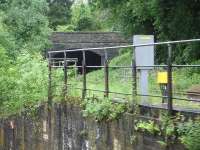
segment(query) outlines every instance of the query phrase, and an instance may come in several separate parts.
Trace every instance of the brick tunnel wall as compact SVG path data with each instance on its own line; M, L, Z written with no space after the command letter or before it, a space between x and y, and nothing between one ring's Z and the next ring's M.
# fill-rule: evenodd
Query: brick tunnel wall
M48 115L48 111L46 104L38 109L37 113L30 115L23 114L18 116L14 116L7 119L1 120L0 125L0 150L163 150L163 147L156 142L162 138L160 137L156 137L148 134L136 133L134 130L134 116L130 114L124 114L120 119L110 122L96 122L95 120L87 118L83 118L81 112L81 107L70 104L55 104L51 113ZM183 145L175 143L166 148L169 150L184 150ZM131 138L136 135L137 139L134 143Z

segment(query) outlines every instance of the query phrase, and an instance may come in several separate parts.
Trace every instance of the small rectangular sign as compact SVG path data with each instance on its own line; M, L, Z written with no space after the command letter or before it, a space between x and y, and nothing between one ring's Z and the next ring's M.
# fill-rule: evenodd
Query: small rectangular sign
M167 72L158 72L157 75L157 83L162 84L167 84L168 83Z

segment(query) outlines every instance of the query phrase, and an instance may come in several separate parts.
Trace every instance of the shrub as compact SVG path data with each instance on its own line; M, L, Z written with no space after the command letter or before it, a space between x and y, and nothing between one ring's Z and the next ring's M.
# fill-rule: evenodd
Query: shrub
M180 124L178 128L178 132L181 137L180 136L181 141L188 149L189 150L199 150L200 148L200 124L199 122L195 122L189 121L191 122L185 123Z
M110 100L106 98L104 99L99 99L92 97L94 98L89 98L86 100L85 101L83 105L84 106L83 115L83 116L88 117L93 117L98 121L105 120L109 121L110 120L115 119L121 114L126 111L125 110L126 106L123 104L118 104L114 103Z

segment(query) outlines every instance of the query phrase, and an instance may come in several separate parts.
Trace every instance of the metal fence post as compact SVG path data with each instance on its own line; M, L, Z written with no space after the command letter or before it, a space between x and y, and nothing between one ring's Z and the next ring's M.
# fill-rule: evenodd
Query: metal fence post
M137 90L137 71L135 57L135 52L134 48L136 47L133 47L132 63L132 99L135 104L134 100L135 101L136 100Z
M48 105L51 106L52 104L52 74L51 59L51 55L49 52L48 66Z
M104 69L105 83L105 90L104 97L108 97L109 95L109 72L108 61L108 57L107 50L105 50L105 54Z
M52 130L51 126L52 128L51 124L52 118L51 120L52 110L52 72L51 55L49 52L48 67L48 123L49 131L48 135L49 134L48 149L51 149L51 137L52 135L51 128Z
M85 53L87 52L83 51L82 50L83 56L82 67L83 81L83 87L82 94L82 98L83 100L86 96L86 54Z
M172 90L172 45L170 44L168 44L168 63L167 61L168 67L167 66L168 78L167 90L168 106L168 111L169 115L172 115L173 111L173 105Z
M67 93L67 55L65 50L64 52L64 100L65 100Z

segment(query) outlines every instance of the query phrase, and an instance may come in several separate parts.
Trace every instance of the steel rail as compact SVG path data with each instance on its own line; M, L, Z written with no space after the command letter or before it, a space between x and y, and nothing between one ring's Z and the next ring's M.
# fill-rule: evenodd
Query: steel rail
M171 97L175 100L181 100L191 102L196 102L200 103L200 99L190 99L178 97ZM163 98L167 98L167 96L153 95L150 94L146 95L138 94L135 96L144 97L154 97ZM125 93L119 92L109 91L109 93L114 94L124 95L128 95L130 96L133 95L129 93ZM106 91L104 90L92 89L88 89L88 88L85 90L90 91L99 92L103 93ZM82 90L83 88L76 87L72 87L74 86L70 84L66 85L70 87L73 89L77 89ZM59 86L58 83L56 86ZM54 88L55 86L55 85L53 86ZM62 85L61 85L60 86L64 86Z
M106 47L90 48L72 49L74 50L70 49L67 49L55 51L48 51L49 54L54 53L70 52L85 51L89 51L104 50L116 49L121 48L139 47L148 46L160 45L171 44L185 43L192 42L199 42L200 40L200 39L190 39L188 40L179 40L175 41L159 42L153 43L141 44L133 45L135 44L127 45L118 46Z
M192 67L190 68L195 67L200 67L200 65L172 65L173 69L174 68L189 67L187 68ZM144 68L148 68L152 67L156 68L163 67L167 67L167 65L154 65L150 66L136 66L136 68L142 68L140 67ZM132 66L110 66L107 68L132 68ZM106 66L86 66L86 68L103 68ZM68 66L68 68L80 68L83 66ZM63 66L51 66L54 68L61 68L65 66Z

